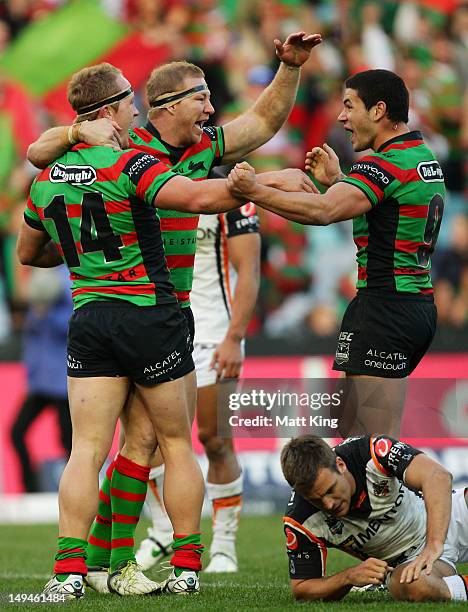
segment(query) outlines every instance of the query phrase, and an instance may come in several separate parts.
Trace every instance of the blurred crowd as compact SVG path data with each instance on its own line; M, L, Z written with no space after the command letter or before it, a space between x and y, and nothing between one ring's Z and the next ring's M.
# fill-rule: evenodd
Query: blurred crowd
M225 123L249 106L272 79L277 65L272 41L295 31L321 32L324 39L304 68L296 105L285 127L268 143L258 150L249 161L259 170L302 166L306 150L326 142L337 151L345 171L355 158L346 132L335 122L340 110L343 81L348 75L369 68L384 68L396 71L405 79L411 95L410 128L421 130L444 168L448 192L444 218L433 264L440 325L466 326L468 317L468 216L466 175L468 139L468 1L464 0L377 0L157 0L102 0L96 2L109 17L127 25L127 32L151 47L165 45L167 59L189 59L204 68L216 110L215 123ZM353 297L356 270L350 221L325 228L304 227L262 211L262 288L251 330L275 336L301 334L307 329L321 336L334 335L346 304ZM27 301L27 272L15 264L13 246L27 191L35 171L25 160L27 145L44 129L60 121L41 99L17 83L13 74L2 71L1 56L12 48L31 27L67 5L84 0L0 0L0 135L3 122L10 122L13 138L3 139L0 149L0 341L21 324ZM144 87L137 94L141 123L146 119ZM86 45L86 23L82 23L80 45Z

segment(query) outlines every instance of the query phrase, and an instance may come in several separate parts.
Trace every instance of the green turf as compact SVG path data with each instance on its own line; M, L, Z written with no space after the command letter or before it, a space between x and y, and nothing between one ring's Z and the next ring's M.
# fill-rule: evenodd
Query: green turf
M381 612L394 612L397 605L384 594L349 594L342 602L301 604L293 603L288 583L287 564L280 517L243 517L240 528L238 546L240 572L236 575L202 575L202 591L198 596L186 597L165 596L157 597L120 598L114 595L98 595L89 589L82 600L59 605L68 607L79 606L80 611L101 611L124 612L156 610L202 610L207 612L223 610L304 610L304 605L312 606L314 610L351 610L358 612L364 608ZM16 608L20 610L58 610L58 605L48 604L8 603L8 593L39 593L49 576L55 547L56 527L48 525L44 526L4 526L0 527L0 610ZM335 572L355 563L353 559L338 551L330 551L328 558L328 571ZM433 610L466 608L466 604L398 604L398 608ZM156 580L164 575L151 570L147 574ZM205 520L203 527L209 543L209 522ZM138 530L139 536L144 535L142 524Z

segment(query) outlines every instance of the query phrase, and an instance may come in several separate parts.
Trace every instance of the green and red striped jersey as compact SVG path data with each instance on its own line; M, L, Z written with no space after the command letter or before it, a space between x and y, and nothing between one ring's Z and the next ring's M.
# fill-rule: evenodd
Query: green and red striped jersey
M433 292L430 273L432 253L436 244L443 213L445 192L444 177L440 166L425 143L420 132L413 131L386 141L375 153L367 155L354 163L344 181L361 189L370 201L372 208L368 213L353 219L354 240L357 247L358 276L357 289L375 289L396 293L429 294Z
M116 299L128 301L139 306L152 306L176 301L165 258L159 220L153 202L160 188L176 175L152 155L134 150L115 151L107 147L94 147L81 144L74 147L39 174L33 183L24 216L26 223L36 229L46 231L57 246L70 270L74 307L77 308L91 301Z
M131 145L137 149L154 155L174 172L194 180L201 180L206 179L212 167L220 164L224 151L224 142L223 131L221 127L204 127L200 143L187 147L174 147L163 141L155 127L149 122L142 128L136 128L130 131ZM161 221L161 228L167 263L172 281L175 287L177 297L182 307L190 306L190 293L193 281L193 270L196 247L198 220L199 216L187 213L159 209L158 214Z

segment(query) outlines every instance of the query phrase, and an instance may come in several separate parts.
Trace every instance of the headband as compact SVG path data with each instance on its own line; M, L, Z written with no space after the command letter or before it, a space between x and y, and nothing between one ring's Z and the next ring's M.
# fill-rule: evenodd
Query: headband
M157 109L164 108L187 97L189 97L199 92L203 92L210 93L205 84L191 88L187 89L177 92L168 92L157 97L155 101L152 104L150 109Z
M103 107L112 104L121 100L133 93L133 89L131 86L125 90L111 96L95 103L82 107L76 111L78 115L88 114L89 113L98 110Z

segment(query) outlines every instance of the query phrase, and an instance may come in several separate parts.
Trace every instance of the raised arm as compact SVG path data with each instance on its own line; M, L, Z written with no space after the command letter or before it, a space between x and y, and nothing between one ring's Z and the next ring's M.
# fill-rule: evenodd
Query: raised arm
M237 164L228 177L228 185L232 194L253 201L259 206L286 218L303 224L318 225L324 225L356 217L367 212L371 209L371 203L360 189L347 183L338 183L329 188L325 194L321 194L297 192L287 192L259 184L253 168L244 161L242 164Z
M117 123L107 118L102 118L96 120L73 124L69 126L60 126L52 128L43 133L35 142L30 145L27 152L27 156L30 162L35 166L42 169L46 167L56 159L65 153L74 144L78 142L84 142L91 145L95 145L108 146L114 148L120 148L120 144L119 127Z
M306 36L304 32L291 34L283 44L278 40L274 41L277 56L281 63L274 79L257 100L252 107L240 116L224 126L225 152L223 158L223 163L237 160L251 152L269 140L281 127L287 118L293 106L295 100L300 77L300 68L309 57L312 49L321 42L321 34L314 34Z

